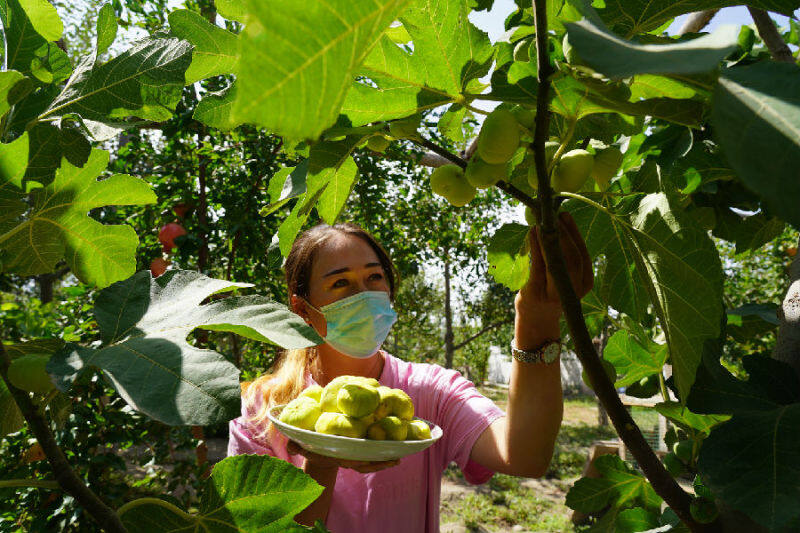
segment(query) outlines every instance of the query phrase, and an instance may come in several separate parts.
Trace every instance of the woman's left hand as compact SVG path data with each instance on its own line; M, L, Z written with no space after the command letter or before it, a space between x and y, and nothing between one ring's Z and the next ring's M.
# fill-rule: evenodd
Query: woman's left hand
M532 227L528 234L530 246L531 270L529 279L517 294L515 301L515 309L537 313L554 314L560 316L561 310L560 301L553 278L547 270L538 227ZM579 299L586 295L593 287L593 273L592 262L584 241L573 218L569 213L561 212L558 219L558 229L562 252L573 287Z

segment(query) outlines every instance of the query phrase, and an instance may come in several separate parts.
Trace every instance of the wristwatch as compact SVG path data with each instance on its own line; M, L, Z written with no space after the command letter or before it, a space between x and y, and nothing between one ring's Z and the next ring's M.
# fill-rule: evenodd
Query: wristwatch
M528 363L543 363L548 364L553 362L557 359L561 352L561 338L546 341L539 347L532 351L525 351L517 348L514 338L511 342L511 352L513 357L520 361Z

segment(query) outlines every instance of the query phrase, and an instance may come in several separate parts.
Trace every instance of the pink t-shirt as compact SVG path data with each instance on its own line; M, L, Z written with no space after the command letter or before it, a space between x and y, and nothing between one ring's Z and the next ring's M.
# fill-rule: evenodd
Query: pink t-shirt
M505 414L492 401L479 393L472 383L456 371L430 364L405 362L383 351L385 362L379 381L383 385L404 390L413 400L416 416L433 422L442 428L444 436L432 446L421 452L402 458L397 466L373 473L363 474L350 469L339 469L326 524L332 533L402 533L415 532L434 533L439 531L439 509L441 477L448 464L455 462L462 470L468 483L479 484L487 482L495 472L469 459L472 447L479 435L495 420ZM243 416L230 421L228 456L239 454L268 454L285 460L301 468L304 458L300 455L289 456L286 451L287 439L279 434L268 442L257 440L252 436L257 433L247 426L244 416L260 407L242 404ZM308 385L315 383L309 376Z

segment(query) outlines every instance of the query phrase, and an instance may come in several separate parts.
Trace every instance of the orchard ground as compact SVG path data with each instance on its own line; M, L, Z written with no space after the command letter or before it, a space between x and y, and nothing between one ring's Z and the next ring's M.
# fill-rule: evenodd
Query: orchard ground
M520 478L497 474L486 484L475 486L466 482L458 468L452 465L446 471L442 482L441 497L441 533L484 532L498 533L513 532L564 532L579 531L570 522L571 510L564 504L567 491L580 476L590 448L595 441L617 438L612 426L599 426L597 400L592 397L565 398L564 418L551 466L545 477L536 479ZM171 465L153 465L142 467L129 462L128 474L140 482L158 470L171 471ZM207 440L210 462L217 462L226 456L227 439L216 437ZM502 408L506 407L507 389L496 386L479 386L481 392L492 399ZM656 418L654 414L643 409L633 412L637 422L643 421L645 426ZM176 451L176 458L191 460L194 454L192 450ZM172 494L179 499L186 490L194 491L191 485L178 487ZM137 452L133 448L125 451L125 455Z

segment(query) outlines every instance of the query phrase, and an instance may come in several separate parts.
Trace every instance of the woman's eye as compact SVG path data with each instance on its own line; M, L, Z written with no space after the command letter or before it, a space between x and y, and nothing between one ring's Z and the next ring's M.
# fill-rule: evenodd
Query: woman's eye
M338 279L333 285L333 287L342 287L346 285L347 281L348 280L342 279ZM344 284L340 284L341 281Z
M378 280L383 278L383 275L379 273L375 273L373 274L372 274L371 278Z

